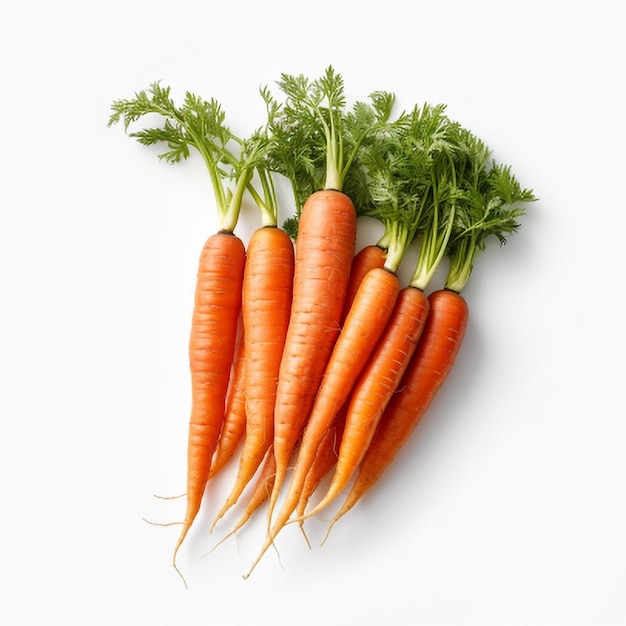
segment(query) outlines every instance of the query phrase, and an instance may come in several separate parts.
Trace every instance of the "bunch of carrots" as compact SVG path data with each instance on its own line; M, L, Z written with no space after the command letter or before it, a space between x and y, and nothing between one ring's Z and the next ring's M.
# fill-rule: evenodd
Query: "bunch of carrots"
M317 79L284 74L277 83L279 98L267 87L260 90L267 120L244 140L232 131L220 104L186 92L182 105L175 104L170 89L156 82L130 99L114 101L109 126L122 121L129 134L145 145L166 144L161 159L178 163L196 149L208 168L218 216L218 231L209 234L200 256L189 345L192 407L188 430L187 509L173 557L175 568L177 554L201 508L208 482L230 463L237 463L235 481L211 528L249 491L244 513L225 539L240 529L263 504L267 504L267 534L249 574L288 522L303 523L348 492L328 530L375 485L412 433L449 374L462 343L468 321L468 306L462 292L472 273L474 259L492 235L502 243L517 229L526 204L535 200L532 190L521 187L509 167L494 162L489 149L478 137L447 116L445 106L420 105L394 116L395 96L380 90L348 107L343 79L331 66ZM261 224L245 244L235 232L243 204L247 200L260 210ZM380 221L384 235L357 251L357 220L363 215ZM293 195L292 215L279 225L279 199L275 184L276 176L288 181ZM398 272L409 246L419 246L418 260L407 284L401 282ZM141 117L157 114L163 121L159 126L129 131ZM445 285L432 289L430 281L446 261ZM313 501L326 476L329 488Z

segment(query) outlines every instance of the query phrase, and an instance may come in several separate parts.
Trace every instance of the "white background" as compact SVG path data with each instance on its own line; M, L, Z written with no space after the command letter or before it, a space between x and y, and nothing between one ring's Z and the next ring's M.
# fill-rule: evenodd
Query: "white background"
M128 626L404 624L467 626L626 625L626 554L624 364L622 303L624 187L624 44L620 2L346 1L119 2L36 1L6 4L0 20L1 97L0 238L0 622L11 626L54 623ZM511 164L520 181L540 196L507 246L490 245L479 259L465 293L471 309L471 323L458 364L432 409L379 487L336 526L327 544L318 546L327 518L311 522L312 551L293 527L277 540L281 559L271 550L250 579L242 579L262 540L262 516L209 557L202 557L229 526L227 521L210 537L206 526L232 484L229 472L211 488L207 505L179 558L190 587L187 591L169 562L179 528L146 524L181 520L185 501L153 498L183 492L189 396L186 346L198 253L216 223L209 180L197 158L173 167L157 160L154 152L125 137L122 127L106 128L110 104L160 79L178 94L188 90L221 101L233 126L245 132L263 120L258 87L272 83L284 72L317 76L331 63L344 77L349 98L364 98L375 88L396 92L401 107L424 101L447 103L449 113L485 139L499 161ZM244 212L239 232L244 239L257 224L254 212Z

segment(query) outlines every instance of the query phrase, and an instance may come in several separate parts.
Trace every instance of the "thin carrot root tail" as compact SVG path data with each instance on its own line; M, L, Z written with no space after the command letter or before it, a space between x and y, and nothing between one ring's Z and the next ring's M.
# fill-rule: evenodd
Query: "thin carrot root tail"
M274 536L270 535L266 540L259 553L247 572L242 576L244 580L249 578L258 564L259 564L262 558L269 548L274 545Z
M335 524L353 507L346 502L342 507L335 515L329 524L325 535L320 544L322 546L326 543L332 530Z
M312 549L312 546L305 529L303 520L298 520L297 519L299 528L306 542L309 549Z
M142 516L142 520L147 523L154 526L166 527L177 526L184 524L185 523L181 521L171 522L155 522L148 519Z
M236 503L236 499L233 500L229 497L225 503L217 514L213 521L209 530L209 534L213 532L217 524L232 507Z
M235 535L240 528L245 524L245 521L240 520L233 529L232 529L209 550L204 556L205 558L211 554L231 537Z
M153 494L153 497L157 499L164 500L170 500L179 499L186 496L186 492L181 494L170 496L165 496L157 494Z
M188 585L186 580L182 572L179 568L177 564L177 558L178 552L184 540L186 533L183 533L179 539L175 547L172 559L172 563L173 567L176 572L180 577L186 589L188 589Z

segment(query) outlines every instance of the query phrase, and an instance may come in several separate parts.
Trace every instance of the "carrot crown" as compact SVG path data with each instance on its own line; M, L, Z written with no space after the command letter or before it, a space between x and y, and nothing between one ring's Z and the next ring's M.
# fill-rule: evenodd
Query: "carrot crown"
M156 114L165 119L162 126L142 129L129 134L145 145L166 144L168 149L159 155L160 159L173 163L186 159L190 156L190 148L194 148L201 156L207 167L211 181L219 217L219 229L232 233L237 223L245 192L249 189L255 170L262 162L267 145L267 137L257 130L250 138L243 140L234 135L225 122L225 114L220 104L214 99L206 100L189 92L185 93L182 105L177 106L171 96L171 88L162 86L159 82L153 82L148 89L137 92L132 99L114 101L108 126L122 121L127 132L130 125L149 114ZM271 203L271 198L266 194L266 205ZM262 200L257 193L255 199Z

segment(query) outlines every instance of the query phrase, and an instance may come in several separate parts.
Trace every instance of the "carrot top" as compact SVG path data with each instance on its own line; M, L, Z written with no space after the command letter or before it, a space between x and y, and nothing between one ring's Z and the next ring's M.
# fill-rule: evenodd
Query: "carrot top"
M190 157L190 148L194 148L200 154L208 169L219 215L218 230L231 233L236 226L246 189L250 189L255 169L259 171L264 194L264 199L257 192L252 194L262 212L264 223L276 222L276 205L271 182L264 170L263 161L268 142L266 132L257 129L247 140L237 137L226 124L226 116L219 102L214 99L207 100L189 92L185 93L182 105L177 106L171 96L171 88L162 86L159 82L153 82L148 89L137 92L132 99L118 100L113 103L108 126L122 121L127 131L130 125L146 115L155 114L165 119L163 126L138 130L129 134L145 145L166 144L168 149L158 157L173 164Z
M365 141L374 137L376 133L389 119L395 98L392 94L380 91L370 94L369 102L357 101L350 110L347 106L343 78L329 66L322 76L313 80L301 75L282 74L277 84L284 98L279 101L266 86L261 91L268 112L268 133L270 140L268 155L268 167L287 178L291 182L296 208L296 218L285 225L293 233L297 225L297 217L305 201L313 192L323 189L331 189L345 192L352 196L351 191L358 192L359 185L350 183L350 179L353 174L356 156Z
M532 202L537 199L531 189L523 188L511 171L511 167L497 163L491 157L491 152L484 142L465 129L461 129L461 141L463 148L457 160L457 174L462 192L452 234L447 252L450 262L445 288L459 292L464 288L472 273L474 260L477 253L485 248L487 238L494 235L503 246L507 241L506 236L517 231L519 227L518 218L525 213L525 203Z
M368 196L361 213L380 220L385 225L385 232L377 244L388 250L385 267L391 271L396 271L407 249L419 236L423 240L417 267L411 285L424 289L444 254L454 215L455 200L458 194L453 157L458 148L458 126L447 118L444 105L431 106L426 104L414 108L386 126L385 131L359 153L358 163L366 173Z

